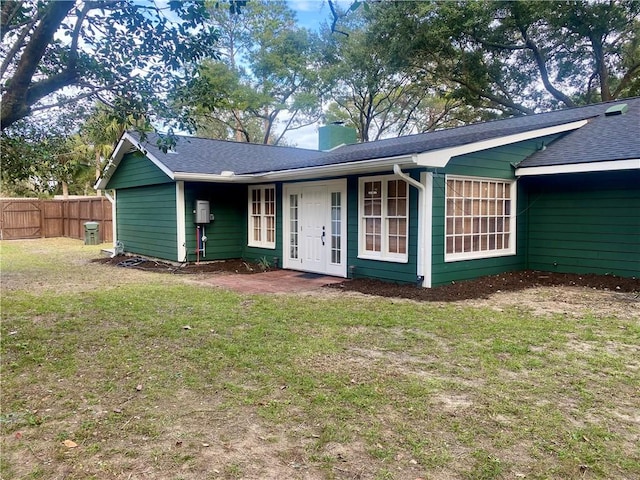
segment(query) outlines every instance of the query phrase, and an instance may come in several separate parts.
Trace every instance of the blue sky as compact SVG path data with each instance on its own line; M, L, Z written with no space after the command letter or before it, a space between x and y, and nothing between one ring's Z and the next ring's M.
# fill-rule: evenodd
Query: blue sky
M289 5L296 13L298 24L303 27L313 30L318 30L321 24L331 20L331 12L327 0L286 0ZM319 125L312 125L287 133L285 136L286 142L301 148L317 149L318 145L318 134L317 129ZM336 4L340 5L344 9L348 8L354 0L336 0Z
M289 5L296 13L299 25L316 31L320 25L331 18L331 12L327 0L286 0ZM343 8L347 7L351 4L353 0L337 0L335 3L339 5Z

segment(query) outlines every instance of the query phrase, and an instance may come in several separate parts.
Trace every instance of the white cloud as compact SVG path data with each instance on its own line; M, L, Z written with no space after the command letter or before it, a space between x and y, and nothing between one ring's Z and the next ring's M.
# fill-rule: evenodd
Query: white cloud
M294 147L316 150L318 149L318 126L314 124L295 130L288 132L283 136L287 144Z

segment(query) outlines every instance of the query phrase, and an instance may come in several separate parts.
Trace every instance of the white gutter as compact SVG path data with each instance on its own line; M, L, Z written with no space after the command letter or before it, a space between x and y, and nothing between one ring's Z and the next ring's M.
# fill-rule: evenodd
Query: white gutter
M630 159L628 160L607 161L597 162L588 162L573 164L567 164L551 166L544 166L516 168L515 173L516 176L527 176L546 175L568 173L578 173L593 172L612 171L640 169L640 159Z
M260 175L249 174L245 175L236 175L225 171L220 174L203 174L183 172L175 172L173 179L176 181L208 182L215 183L232 183L236 182L241 183L247 183L259 181Z
M176 217L177 239L177 262L187 261L188 248L186 244L186 216L185 193L184 182L180 181L176 181Z
M426 284L430 286L430 279L425 278L424 264L425 258L425 215L427 214L428 202L426 187L421 183L403 172L398 164L394 164L393 169L394 173L419 190L418 227L418 235L417 268L416 273L421 282L422 286Z
M281 180L293 180L307 178L316 178L319 176L337 176L384 171L394 167L397 164L402 164L416 166L412 156L401 156L382 159L374 159L354 162L341 164L318 166L272 172L269 172L263 175L263 179L267 179L272 181Z
M316 166L252 174L236 174L224 170L221 174L203 174L180 172L174 173L174 180L209 182L217 182L258 183L276 181L311 179L313 178L375 172L388 170L397 164L402 164L415 166L415 156L390 157L384 160L374 159L342 164Z

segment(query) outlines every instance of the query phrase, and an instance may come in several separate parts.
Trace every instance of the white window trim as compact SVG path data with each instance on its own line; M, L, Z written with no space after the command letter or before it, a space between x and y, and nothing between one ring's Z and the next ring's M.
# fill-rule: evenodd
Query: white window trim
M265 209L265 191L269 189L274 189L274 229L277 222L277 201L275 184L267 184L269 185L249 186L248 191L248 209L247 213L248 217L247 245L250 247L273 249L277 248L276 247L275 239L277 235L277 227L274 233L274 241L270 242L266 241L267 233L267 229ZM253 239L253 235L254 225L252 211L252 192L256 190L261 190L261 195L260 199L261 203L260 225L261 237L266 240L257 241Z
M444 223L444 262L450 262L511 256L516 254L516 236L517 230L516 226L517 196L517 180L513 180L500 178L478 177L473 176L445 175L445 191L444 200L445 204ZM448 215L447 208L447 179L459 180L484 181L491 181L509 184L510 188L510 195L511 203L510 208L509 223L510 227L509 236L509 245L506 249L447 254L446 250L447 239L446 220Z
M406 253L402 254L388 252L387 209L387 182L390 180L398 180L407 182L399 176L395 175L385 175L381 176L359 177L358 202L358 258L371 260L401 263L408 263L409 238L410 196L410 185L407 183L407 217L405 237L407 238L406 243ZM364 198L363 191L365 182L372 182L376 181L381 181L383 191L381 197L382 205L381 252L373 252L365 250L366 243L365 238L366 232L363 225L364 211Z

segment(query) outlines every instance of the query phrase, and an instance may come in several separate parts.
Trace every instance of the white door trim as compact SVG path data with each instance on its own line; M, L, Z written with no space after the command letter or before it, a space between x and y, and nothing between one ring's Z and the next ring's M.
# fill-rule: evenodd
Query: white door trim
M283 209L283 268L337 276L346 278L347 274L347 183L345 178L336 180L293 183L283 185L282 201ZM320 220L326 231L326 235L323 239L324 256L326 260L324 267L307 267L304 263L304 248L302 227L303 223L302 218L304 214L302 200L305 189L316 189L320 187L326 188L324 201L326 206L324 218ZM334 223L340 227L339 237L340 247L338 251L332 252L332 193L340 193L340 201L339 220ZM292 222L291 195L298 195L298 224L298 245L297 258L292 258L291 252L292 246ZM340 262L333 262L332 253L340 257Z

